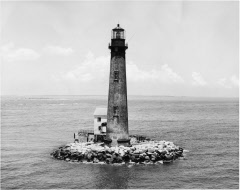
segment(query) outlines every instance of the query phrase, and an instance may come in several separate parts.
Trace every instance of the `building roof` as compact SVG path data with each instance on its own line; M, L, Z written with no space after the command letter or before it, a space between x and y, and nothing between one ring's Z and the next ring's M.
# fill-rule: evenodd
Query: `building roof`
M100 115L105 116L107 115L107 108L96 108L94 112L94 116L97 115L102 116Z

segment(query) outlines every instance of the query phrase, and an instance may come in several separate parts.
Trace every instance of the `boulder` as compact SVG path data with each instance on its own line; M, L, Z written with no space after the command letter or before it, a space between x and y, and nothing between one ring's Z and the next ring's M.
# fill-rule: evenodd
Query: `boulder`
M90 153L87 154L87 159L90 160L92 159L92 154Z
M110 158L109 161L110 164L114 163L114 162L113 158Z
M139 161L140 163L144 162L145 158L146 157L142 156L140 158L139 156Z
M136 150L132 153L136 154L140 154L140 151L138 150Z
M145 156L145 160L150 160L150 157L149 156Z
M152 161L155 161L156 159L155 155L154 157L153 155L151 158Z
M113 160L116 159L117 156L114 154L113 153L111 157Z
M131 155L130 158L133 162L135 160L135 156L133 155Z
M165 159L168 160L172 160L173 159L172 155L168 154L165 154Z
M135 154L132 155L136 158L140 158L139 157L140 154L133 153Z
M98 163L100 161L96 158L94 158L93 161L93 163Z
M93 157L97 157L98 155L98 153L97 152L93 152Z
M139 153L142 154L146 152L148 150L144 149L140 149Z
M122 158L125 162L129 162L130 158L131 157L127 154L125 154Z
M125 154L124 150L122 149L119 150L119 155L122 156L126 155Z
M110 164L110 158L107 158L106 161L107 164Z
M116 159L117 164L118 163L121 163L123 160L121 156L117 156Z
M136 147L131 147L130 150L135 151L136 149Z
M157 154L159 153L155 152L152 154L156 157L159 155Z
M154 153L155 150L152 148L148 148L148 153Z
M163 163L162 159L161 161L157 161L157 163L162 164L163 164Z

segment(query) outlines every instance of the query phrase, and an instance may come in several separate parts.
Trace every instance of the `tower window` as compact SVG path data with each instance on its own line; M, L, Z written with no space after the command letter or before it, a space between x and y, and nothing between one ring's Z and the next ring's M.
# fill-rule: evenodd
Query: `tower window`
M97 120L97 122L101 122L101 117L98 117Z
M114 71L114 81L118 81L119 79L119 71Z
M113 112L116 117L119 113L119 111L118 106L114 106L113 108Z
M115 128L119 122L119 116L115 116L113 117L114 123Z

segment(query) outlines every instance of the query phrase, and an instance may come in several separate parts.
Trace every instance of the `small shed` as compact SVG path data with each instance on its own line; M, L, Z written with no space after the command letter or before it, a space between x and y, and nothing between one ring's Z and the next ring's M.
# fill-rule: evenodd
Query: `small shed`
M99 107L95 109L94 114L94 135L106 135L107 119L107 108L99 108Z

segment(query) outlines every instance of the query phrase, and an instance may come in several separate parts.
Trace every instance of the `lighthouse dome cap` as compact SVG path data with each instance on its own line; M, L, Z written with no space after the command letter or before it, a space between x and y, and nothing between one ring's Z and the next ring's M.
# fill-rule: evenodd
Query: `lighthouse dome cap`
M113 31L124 31L124 29L120 27L120 24L117 24L117 27L114 28Z

